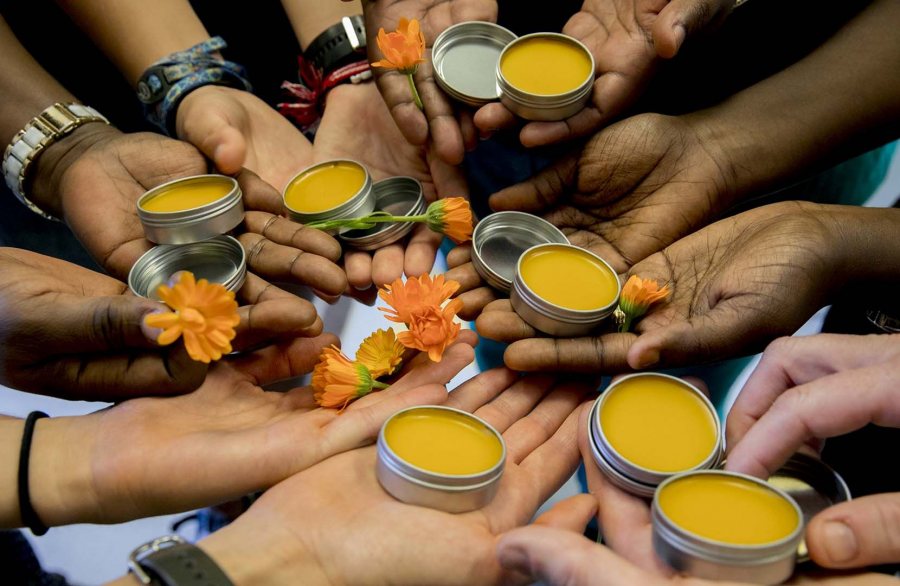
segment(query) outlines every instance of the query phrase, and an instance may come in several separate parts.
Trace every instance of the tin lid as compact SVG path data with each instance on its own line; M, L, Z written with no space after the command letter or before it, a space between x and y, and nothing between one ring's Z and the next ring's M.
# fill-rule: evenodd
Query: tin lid
M308 223L327 220L359 217L367 215L374 210L374 200L372 180L367 168L360 162L349 159L336 159L325 161L311 165L298 172L285 186L282 192L283 203L288 216L293 220L302 223ZM303 210L293 208L290 203L295 187L304 179L309 180L330 170L346 173L351 170L363 173L363 179L356 193L330 207L314 210ZM329 185L320 183L317 187L323 191L316 191L316 197L329 190Z
M489 22L477 21L459 23L448 28L435 39L432 51L432 61L437 83L446 93L455 99L474 107L480 106L500 98L500 92L497 82L497 69L501 53L508 44L517 38L515 34L503 27Z
M160 245L151 249L141 256L129 272L128 286L135 295L159 301L156 293L158 286L167 283L172 275L180 271L191 271L197 279L206 279L210 282L221 284L231 291L237 291L242 286L246 276L246 256L243 248L238 240L226 235L199 242L183 245Z
M384 212L396 216L413 216L425 213L426 207L422 185L419 181L411 177L400 176L386 179L373 183L373 189L375 196L375 212ZM371 228L363 230L353 230L340 234L340 240L358 250L369 251L384 247L401 239L413 229L414 223L410 222L379 223Z
M528 213L513 211L504 211L491 214L479 221L474 230L472 238L472 262L477 271L485 281L493 287L504 292L509 292L514 278L519 257L527 250L535 245L552 243L569 244L567 237L556 227L540 217Z
M801 453L797 453L792 456L783 467L770 476L768 483L786 493L796 501L802 511L804 526L817 514L828 507L851 499L850 492L845 482L837 472L818 458ZM798 562L809 561L809 553L804 539L798 547Z

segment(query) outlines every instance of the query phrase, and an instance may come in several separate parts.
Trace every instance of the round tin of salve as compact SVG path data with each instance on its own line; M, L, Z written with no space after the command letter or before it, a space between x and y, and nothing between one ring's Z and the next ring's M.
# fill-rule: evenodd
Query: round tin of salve
M492 287L506 293L510 291L515 274L518 261L523 252L536 245L553 243L568 244L568 239L558 228L540 217L528 213L513 211L503 211L493 213L480 220L475 227L472 238L472 263L479 275Z
M419 181L411 177L400 176L386 179L374 183L373 188L375 196L375 211L382 211L395 216L408 216L421 215L426 211L426 207L422 185ZM351 230L339 235L341 241L358 250L371 251L391 244L403 238L413 229L415 223L409 222L386 223L386 222L364 230Z
M506 447L502 436L490 425L472 414L452 408L439 406L417 406L398 411L383 424L377 440L377 462L376 475L382 487L395 498L403 502L453 513L459 513L479 509L491 502L498 488L506 461Z
M592 252L570 244L541 244L528 249L518 259L510 297L510 302L514 311L531 326L552 336L573 337L586 335L598 327L614 310L618 303L621 287L617 274L607 262Z
M157 244L185 244L208 239L228 232L240 224L244 217L241 189L234 178L221 175L199 175L169 181L146 192L137 200L137 214L142 224L147 239Z
M738 473L715 470L701 470L671 477L659 486L654 496L651 512L652 538L654 549L658 556L677 571L705 579L766 584L777 584L789 578L794 570L797 549L804 527L802 513L797 503L787 494L762 480Z
M559 33L534 33L517 38L504 49L497 64L496 75L502 103L512 112L524 119L538 121L556 121L565 119L579 112L588 102L594 84L595 63L592 55L585 45L573 38Z
M436 82L449 96L470 106L478 107L500 98L496 72L502 50L511 42L517 38L515 34L503 27L489 22L471 21L456 24L444 30L436 39L432 48L432 61Z
M167 283L171 276L180 271L191 271L197 280L204 279L210 282L222 284L226 289L237 292L245 281L247 269L245 252L239 241L230 236L226 235L202 241L183 245L161 245L154 247L141 256L129 272L128 286L135 295L159 301L156 293L158 286Z
M360 163L350 160L331 160L313 165L303 170L288 182L283 191L284 204L290 218L301 223L329 220L362 217L375 211L376 201L371 178L366 168Z
M689 471L714 468L720 461L723 451L721 424L715 409L707 397L698 388L683 380L663 373L636 373L617 379L597 398L591 411L588 434L594 461L610 482L629 493L650 498L660 483L674 475Z

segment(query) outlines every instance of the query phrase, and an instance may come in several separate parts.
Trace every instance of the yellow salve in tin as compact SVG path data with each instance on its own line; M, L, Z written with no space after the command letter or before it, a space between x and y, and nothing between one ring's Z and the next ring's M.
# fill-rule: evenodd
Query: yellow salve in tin
M580 310L596 310L607 306L614 301L619 290L617 275L604 264L585 251L571 246L562 245L542 248L527 253L521 258L519 269L523 282L538 296L548 302L567 309Z
M692 469L710 458L717 446L717 425L708 404L687 385L671 378L649 374L623 379L607 391L608 395L602 403L599 417L604 436L615 451L634 465L657 472L674 472Z
M320 165L303 173L291 181L286 188L284 197L285 203L291 210L304 213L313 213L325 211L334 208L347 201L359 192L364 186L366 179L366 172L360 165L347 161L339 161L331 164Z
M390 420L384 428L385 443L399 458L412 465L430 472L451 475L468 475L484 472L499 464L503 455L503 445L494 432L478 420L463 413L443 409L419 408L401 413Z
M233 182L224 177L204 177L199 179L192 179L174 183L170 186L162 189L152 196L141 202L140 207L145 211L158 213L177 212L193 209L212 203L231 193L234 188Z
M777 542L790 536L796 531L801 520L793 504L777 492L761 484L733 475L704 473L687 475L672 481L661 488L657 496L659 508L669 520L681 528L703 538L735 545L761 545Z
M512 43L504 53L500 63L501 74L515 88L530 94L546 96L567 93L579 88L587 79L593 75L591 58L581 46L558 36L537 36Z

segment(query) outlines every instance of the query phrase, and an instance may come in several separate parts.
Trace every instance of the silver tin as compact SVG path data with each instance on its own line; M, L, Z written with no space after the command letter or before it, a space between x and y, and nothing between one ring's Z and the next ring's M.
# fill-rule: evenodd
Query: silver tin
M496 494L505 465L507 451L502 435L490 425L474 415L454 408L439 406L417 406L398 411L383 424L377 440L377 456L376 475L381 486L396 499L406 503L454 513L460 513L479 509L489 504ZM392 420L402 414L413 410L439 410L452 411L478 422L498 438L502 447L501 459L495 466L481 473L468 475L451 475L432 472L413 465L400 458L389 446L385 438L385 429Z
M456 24L444 30L435 40L432 50L432 62L437 84L451 97L470 106L479 107L500 98L500 94L496 73L501 53L506 46L517 38L515 34L503 27L489 22L471 21Z
M657 486L672 476L691 471L716 468L723 455L722 425L716 411L709 399L698 388L682 379L662 373L637 373L622 377L611 384L595 401L590 413L589 428L589 440L594 461L612 484L634 495L649 498L653 496ZM691 468L673 472L661 472L647 469L633 463L617 452L607 439L604 433L600 417L601 411L611 393L623 382L635 378L651 378L654 377L668 379L676 382L698 397L706 407L715 424L716 436L716 444L706 459Z
M785 465L769 477L768 483L789 495L798 503L803 514L804 524L808 523L813 517L828 507L852 499L847 484L839 474L820 459L799 452L791 457ZM801 539L798 549L798 562L805 562L809 560L809 554L805 540Z
M247 269L245 252L239 241L230 236L226 235L194 243L183 245L158 245L141 256L129 272L128 285L133 293L142 297L158 300L156 292L159 285L167 283L171 276L180 271L191 271L197 279L206 279L210 282L221 284L231 291L238 291L244 283Z
M797 528L788 536L771 544L751 545L737 545L707 539L685 530L672 522L661 510L658 502L660 493L667 484L685 476L704 474L722 475L742 478L765 487L777 493L792 505L801 519L802 513L798 505L789 495L759 479L739 473L721 471L706 470L687 473L673 477L661 484L653 500L651 515L652 539L655 552L665 562L679 572L706 579L765 584L778 584L789 578L794 571L797 547L803 533L804 524L799 522Z
M148 191L137 200L137 213L148 240L160 244L185 244L205 240L229 232L241 223L244 217L244 210L240 186L234 178L221 175L199 175L169 181ZM227 182L231 190L223 197L213 202L194 208L173 212L156 212L145 210L142 205L162 193L178 186L187 186L211 180Z
M496 73L501 103L514 113L523 119L537 121L557 121L565 119L579 112L589 101L594 81L595 62L591 53L583 43L569 36L558 33L541 32L523 36L510 43L504 50L497 64ZM501 67L503 56L516 45L535 38L552 38L562 40L580 48L590 61L590 74L578 87L561 94L547 95L535 94L516 88L504 77Z
M616 308L621 290L621 283L617 280L617 292L612 302L605 306L591 310L576 310L563 307L549 302L540 297L527 286L521 276L521 261L529 251L547 247L555 247L576 249L595 258L608 268L616 276L615 270L602 258L591 252L570 244L554 244L535 245L520 255L516 265L516 271L510 295L510 301L514 311L531 326L549 335L561 337L574 337L587 335L598 327Z
M386 212L395 216L411 216L425 214L426 207L422 184L412 177L399 176L386 179L373 183L376 204L374 210ZM413 229L415 223L409 222L375 224L373 228L362 230L351 230L340 235L341 241L358 250L369 251L389 245L403 238Z
M301 223L308 223L327 220L358 218L372 213L377 205L371 177L366 167L359 162L347 159L339 159L322 162L306 168L295 175L287 184L282 193L285 208L290 218ZM317 212L303 212L292 209L287 203L287 192L298 178L311 171L329 166L333 166L339 163L347 163L357 166L363 170L365 175L364 183L358 192L342 203L332 208ZM342 232L347 230L338 230Z
M536 245L552 243L569 244L567 237L556 227L542 218L528 213L513 211L503 211L490 214L478 222L472 235L472 262L479 275L490 285L496 289L508 293L512 287L512 283L515 276L518 259L524 251Z

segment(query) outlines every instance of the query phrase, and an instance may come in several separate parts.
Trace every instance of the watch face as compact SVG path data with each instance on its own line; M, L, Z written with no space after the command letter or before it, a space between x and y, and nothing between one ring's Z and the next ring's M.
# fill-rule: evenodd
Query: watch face
M138 83L136 92L139 99L142 103L149 104L155 103L162 98L163 90L163 85L158 75L154 73L146 74Z

